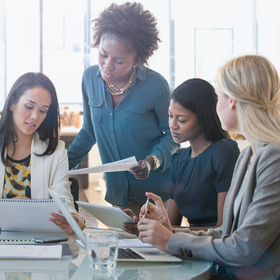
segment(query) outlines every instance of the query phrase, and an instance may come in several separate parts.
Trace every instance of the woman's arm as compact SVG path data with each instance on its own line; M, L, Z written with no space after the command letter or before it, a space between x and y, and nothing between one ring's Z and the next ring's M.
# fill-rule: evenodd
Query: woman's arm
M174 199L169 199L168 203L167 214L170 222L172 226L180 226L182 221L182 216Z
M96 142L93 126L91 121L91 117L89 105L89 99L84 82L85 77L83 77L82 87L83 101L83 105L84 123L82 128L78 134L68 148L68 150L69 170L70 170L79 166L82 160Z
M84 229L85 225L85 220L81 217L79 215L76 211L74 205L73 197L70 190L70 183L68 175L68 160L67 153L65 149L65 145L63 141L59 141L59 145L57 147L56 151L51 155L44 157L53 157L54 160L49 162L53 165L51 167L52 171L49 179L50 185L50 189L58 193L61 198L66 198L69 210L81 229ZM55 213L51 213L50 221L54 222L58 226L69 234L75 233L64 217Z
M160 162L160 166L158 170L161 172L165 171L170 165L172 156L174 152L178 149L180 145L173 141L170 130L168 122L168 110L170 99L170 90L167 81L163 86L161 94L159 96L154 108L155 113L158 120L160 130L164 133L159 143L153 148L153 150L149 153L154 155L158 158Z

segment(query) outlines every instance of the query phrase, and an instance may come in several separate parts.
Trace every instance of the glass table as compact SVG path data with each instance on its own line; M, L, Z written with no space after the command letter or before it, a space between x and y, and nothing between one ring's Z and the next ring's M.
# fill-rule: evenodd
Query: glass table
M208 280L211 276L211 262L205 261L185 260L181 263L156 263L122 262L118 262L114 275L107 277L103 275L94 275L91 270L86 252L74 243L77 238L75 235L71 235L67 241L73 254L73 257L69 259L53 260L10 260L4 259L0 260L0 280L16 279L33 280L48 280L56 280L54 279L63 280L69 279L74 280L93 280L97 279L102 280L137 280L143 279L147 280L152 279L154 280L185 279ZM127 238L127 233L120 231L123 238ZM84 232L94 231L94 229L87 228Z

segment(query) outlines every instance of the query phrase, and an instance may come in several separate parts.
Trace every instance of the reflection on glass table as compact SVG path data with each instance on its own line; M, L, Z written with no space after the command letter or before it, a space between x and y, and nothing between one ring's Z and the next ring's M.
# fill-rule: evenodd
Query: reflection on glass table
M113 274L109 275L98 275L94 274L90 268L89 261L87 257L85 257L79 267L76 271L71 280L77 280L86 279L93 280L97 279L102 280L116 280L114 279L123 280L158 280L181 279L187 279L206 280L211 277L211 263L206 261L184 261L181 263L144 263L118 262L115 270Z

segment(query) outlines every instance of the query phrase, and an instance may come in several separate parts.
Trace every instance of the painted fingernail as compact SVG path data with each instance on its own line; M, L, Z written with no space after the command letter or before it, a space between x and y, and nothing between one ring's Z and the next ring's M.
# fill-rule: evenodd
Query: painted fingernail
M151 213L149 209L147 209L147 214L150 214Z
M142 215L140 215L140 220L142 217Z

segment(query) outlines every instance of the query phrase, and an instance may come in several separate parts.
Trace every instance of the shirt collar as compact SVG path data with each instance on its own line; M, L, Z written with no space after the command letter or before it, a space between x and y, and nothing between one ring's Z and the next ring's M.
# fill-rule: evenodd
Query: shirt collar
M136 78L137 78L144 82L146 81L147 77L147 67L143 66L142 67L140 66L137 67Z

